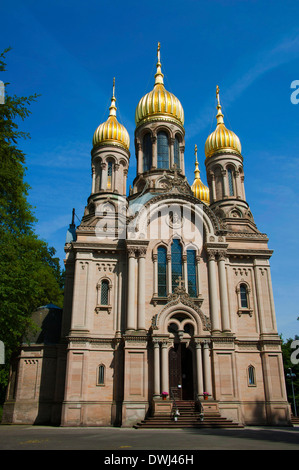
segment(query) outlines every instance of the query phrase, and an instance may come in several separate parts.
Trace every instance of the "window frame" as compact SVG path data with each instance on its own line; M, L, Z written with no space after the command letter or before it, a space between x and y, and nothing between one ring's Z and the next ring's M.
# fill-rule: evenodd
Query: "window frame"
M98 365L97 370L97 381L96 385L99 386L104 387L106 384L106 368L104 364L102 363ZM101 370L103 371L102 376L102 381L100 380L101 378Z

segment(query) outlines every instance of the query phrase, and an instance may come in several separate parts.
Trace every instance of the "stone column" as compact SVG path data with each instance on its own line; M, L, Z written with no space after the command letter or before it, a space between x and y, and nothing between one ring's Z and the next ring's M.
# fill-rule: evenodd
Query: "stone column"
M128 248L128 275L127 284L128 288L127 305L127 330L136 330L135 309L135 273L136 265L135 250L132 248Z
M197 291L197 295L198 297L201 293L201 289L200 274L200 255L196 255L196 273Z
M143 173L143 161L142 148L142 144L139 142L136 143L137 162L137 175L139 175Z
M162 345L162 362L162 392L166 392L169 393L169 372L168 353L168 342L163 340Z
M118 295L117 302L117 318L116 335L120 337L121 329L121 322L122 306L123 302L122 295L122 273L123 265L121 261L119 261L117 270L118 276L118 292L117 297Z
M210 185L209 183L210 189L210 203L215 202L216 198L216 193L215 180L215 176L211 171L209 174Z
M137 315L137 330L145 330L145 263L146 249L139 249L138 268L138 292Z
M258 318L260 330L260 334L266 333L263 315L262 296L260 282L260 275L258 263L258 260L254 259L253 262L254 279L255 281L256 296L258 311Z
M94 194L95 192L95 168L93 165L92 170L92 189L91 193Z
M220 331L219 311L218 308L218 294L217 290L216 269L216 259L215 261L216 251L214 250L208 250L208 267L209 289L210 313L211 323L212 327L212 331Z
M242 190L240 177L240 173L237 169L234 173L235 180L235 184L236 196L238 199L242 199L243 193L242 195Z
M158 295L158 256L157 254L153 254L153 277L154 275L153 284L154 288L153 291L153 297L157 297Z
M171 261L171 254L167 254L166 256L167 260L167 274L166 278L167 286L167 295L171 294L172 292L172 278Z
M170 146L169 159L170 157L169 168L172 169L173 169L174 165L174 144L175 140L174 138L170 138Z
M212 396L212 388L211 367L211 362L210 355L209 344L206 340L203 345L203 352L204 372L204 384L205 392L209 392L207 393Z
M182 255L183 267L183 274L184 286L187 293L188 293L188 277L187 260L187 255L185 254Z
M161 393L160 388L160 345L158 341L154 339L153 341L154 353L154 398L159 398Z
M107 163L103 163L105 162L101 163L101 175L100 190L106 190L107 188Z
M202 349L200 341L195 343L196 353L196 360L197 380L197 391L198 395L202 395L204 390L203 387L203 376L202 357Z
M183 176L185 174L185 170L184 155L185 146L183 145L182 144L179 148L180 152L180 168L182 172Z
M229 194L228 181L227 175L227 171L225 170L221 170L222 177L223 189L223 198L227 198Z
M152 136L152 167L153 169L157 168L157 136Z
M219 251L218 266L219 277L220 297L221 315L222 325L222 331L230 331L229 310L228 297L227 286L226 271L225 267L226 253L225 251Z

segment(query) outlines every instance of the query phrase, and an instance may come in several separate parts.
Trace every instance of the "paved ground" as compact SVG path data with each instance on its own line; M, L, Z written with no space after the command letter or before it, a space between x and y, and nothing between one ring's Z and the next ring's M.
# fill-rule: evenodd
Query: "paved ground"
M113 455L124 455L128 456L139 450L145 450L144 455L149 455L156 451L167 450L171 451L214 450L299 450L299 427L287 428L250 427L242 429L211 429L199 430L185 429L168 431L163 429L155 430L149 430L117 428L74 428L16 425L0 425L0 450L101 450L101 459L109 458ZM154 463L154 458L150 463Z

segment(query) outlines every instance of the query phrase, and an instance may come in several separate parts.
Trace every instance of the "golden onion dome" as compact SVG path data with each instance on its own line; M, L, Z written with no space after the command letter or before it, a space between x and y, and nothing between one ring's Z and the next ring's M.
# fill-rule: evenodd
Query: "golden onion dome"
M217 121L217 126L215 131L210 134L206 141L205 146L205 152L206 158L208 158L215 153L224 150L230 150L236 152L241 155L241 144L239 139L237 135L233 132L227 129L224 124L223 115L221 109L219 94L219 88L217 85L216 92L217 104L217 108L218 112L216 117Z
M174 122L182 126L184 125L184 110L179 100L171 93L166 90L164 86L163 75L161 70L160 53L160 43L158 43L158 54L157 71L155 75L155 82L154 89L141 98L136 109L135 116L135 120L136 126L138 126L145 122L154 120L158 120Z
M115 78L113 81L113 94L111 100L111 105L109 109L109 116L106 122L99 125L94 134L93 139L93 147L95 147L106 144L119 145L123 147L129 151L130 141L129 135L126 129L123 125L119 123L116 117L116 111L117 109L115 105L116 101L115 94Z
M195 154L196 158L195 165L195 172L194 170L195 177L194 181L191 187L191 189L195 197L199 199L207 204L210 204L210 192L208 187L204 185L200 178L200 171L198 167L197 154L197 145L195 145Z

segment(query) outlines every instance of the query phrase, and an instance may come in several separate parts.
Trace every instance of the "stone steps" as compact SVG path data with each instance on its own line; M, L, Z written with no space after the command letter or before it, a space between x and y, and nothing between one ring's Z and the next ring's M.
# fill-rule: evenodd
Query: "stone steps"
M233 422L233 421L223 417L221 417L220 413L205 413L203 421L200 418L200 413L195 407L195 403L190 401L183 402L179 400L176 404L180 414L175 422L173 416L158 416L148 417L135 425L134 428L139 429L152 429L165 428L169 429L190 428L244 428L241 424Z

